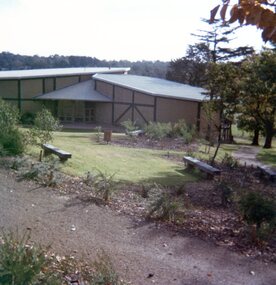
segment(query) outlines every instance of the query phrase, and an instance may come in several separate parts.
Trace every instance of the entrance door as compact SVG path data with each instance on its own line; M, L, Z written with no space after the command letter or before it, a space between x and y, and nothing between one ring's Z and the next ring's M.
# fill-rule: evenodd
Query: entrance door
M85 102L85 122L94 122L95 120L95 104L92 102Z

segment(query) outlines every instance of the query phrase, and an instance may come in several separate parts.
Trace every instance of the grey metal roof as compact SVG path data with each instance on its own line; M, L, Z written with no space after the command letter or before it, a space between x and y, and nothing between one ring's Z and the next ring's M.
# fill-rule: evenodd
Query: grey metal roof
M127 72L131 69L129 68L123 68L95 67L81 67L77 68L66 68L44 69L38 69L22 70L0 71L0 80L7 79L20 79L27 78L48 77L65 76L82 75L86 75L100 73L123 73Z
M107 102L111 102L112 100L108 97L101 94L94 89L94 84L95 84L94 80L89 80L79 83L51 92L38 96L34 97L34 99L45 100L71 100L86 101Z
M98 80L109 83L128 88L151 95L156 96L172 98L181 99L185 99L191 101L202 101L205 99L205 95L201 93L205 93L208 91L205 89L175 82L157 78L141 76L131 75L101 74L97 74L93 76L93 79Z

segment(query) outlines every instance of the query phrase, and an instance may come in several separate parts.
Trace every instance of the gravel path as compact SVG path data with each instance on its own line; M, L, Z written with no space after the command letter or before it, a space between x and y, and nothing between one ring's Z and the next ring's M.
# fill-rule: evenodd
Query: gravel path
M105 207L99 207L93 204L81 202L72 196L62 196L50 189L38 188L35 184L23 182L16 182L12 176L1 170L0 175L0 228L13 229L17 227L21 230L28 228L32 228L32 239L45 245L51 244L54 250L59 254L71 254L90 259L95 257L97 250L103 249L110 254L121 276L135 284L159 284L163 285L176 284L194 285L213 284L234 285L243 284L247 285L256 284L270 285L275 284L276 276L276 265L263 263L228 251L227 249L209 244L198 239L173 233L163 228L158 228L152 223L139 223L130 217L119 215ZM74 232L71 228L72 224L77 228ZM154 276L148 279L149 274Z

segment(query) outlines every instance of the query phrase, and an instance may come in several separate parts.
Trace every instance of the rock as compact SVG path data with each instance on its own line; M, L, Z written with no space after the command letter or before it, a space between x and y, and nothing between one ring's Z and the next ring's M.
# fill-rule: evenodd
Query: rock
M75 225L72 225L71 227L71 231L76 231L76 229Z
M249 273L251 274L249 275L253 275L254 277L255 273L254 271L250 271Z

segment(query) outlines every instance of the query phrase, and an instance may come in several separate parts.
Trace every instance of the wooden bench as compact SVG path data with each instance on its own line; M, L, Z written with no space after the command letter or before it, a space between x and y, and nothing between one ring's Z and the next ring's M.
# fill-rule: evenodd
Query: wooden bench
M206 163L192 157L186 156L184 156L183 159L185 165L187 165L187 168L197 168L201 171L206 173L208 178L212 178L216 175L220 175L221 174L221 170L218 169L213 167L214 166L209 165Z
M276 168L270 167L271 166L262 165L258 165L257 168L260 173L260 176L261 178L265 176L269 180L272 182L276 182Z
M62 162L63 162L72 157L71 153L67 152L56 147L50 144L43 144L42 147L44 151L44 155L46 156L50 154L54 154L58 156Z

